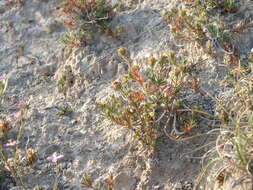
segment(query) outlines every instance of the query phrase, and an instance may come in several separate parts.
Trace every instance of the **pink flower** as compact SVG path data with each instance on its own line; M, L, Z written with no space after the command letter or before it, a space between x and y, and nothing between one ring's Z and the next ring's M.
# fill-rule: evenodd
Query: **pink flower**
M5 79L6 78L6 74L2 74L1 76L0 74L0 81Z
M52 162L55 163L60 159L64 157L64 155L57 155L55 152L52 156L48 157L47 156L47 160Z
M20 143L17 141L11 141L8 143L4 144L5 147L9 147L14 146Z
M21 101L20 101L18 105L19 109L23 109L28 105L31 98L32 97L27 97L25 98Z
M14 117L14 119L18 121L22 120L22 115L20 110L19 112L15 113L13 117Z
M24 100L20 102L19 103L18 105L19 109L24 109L27 104L27 102L28 101Z

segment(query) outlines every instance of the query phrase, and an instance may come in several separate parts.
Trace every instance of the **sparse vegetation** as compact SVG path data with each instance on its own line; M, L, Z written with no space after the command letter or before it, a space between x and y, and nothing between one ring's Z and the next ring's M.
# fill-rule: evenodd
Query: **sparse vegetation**
M80 130L79 124L88 123L89 131L78 131L64 130L71 138L79 140L90 136L95 133L103 136L94 143L115 138L102 134L109 132L101 127L94 132L90 125L100 122L97 118L93 118L94 102L98 100L104 100L96 104L102 114L116 125L127 129L126 131L140 142L142 146L129 143L129 148L132 152L128 156L131 173L136 172L135 181L142 175L146 178L145 184L153 174L151 170L156 167L156 149L169 138L178 141L188 148L188 144L183 141L197 137L216 135L211 141L195 149L198 151L215 144L212 148L203 150L204 154L197 157L190 156L179 161L191 161L196 158L202 161L202 168L195 182L195 189L226 189L228 179L232 178L231 190L237 182L233 178L237 173L240 184L247 180L252 181L253 171L253 50L246 57L238 48L236 38L253 26L252 17L233 20L235 15L244 15L240 11L240 0L181 0L182 5L164 12L162 16L169 26L172 35L170 39L159 39L162 43L158 44L173 43L169 48L174 50L158 51L139 61L139 53L143 53L138 48L138 41L142 41L142 28L132 20L124 28L124 23L113 28L111 22L115 15L115 11L124 10L123 1L119 1L115 6L111 6L112 1L100 0L62 0L59 10L63 17L62 23L69 30L61 36L61 42L71 48L78 47L78 51L70 49L70 53L63 50L62 57L73 55L64 69L57 78L56 85L50 86L50 91L56 87L54 94L63 93L66 101L62 106L55 106L52 100L49 107L39 98L38 105L42 106L43 111L34 109L34 113L27 113L30 108L28 98L20 102L20 96L6 95L9 77L12 85L19 80L18 74L30 78L22 82L27 85L31 85L30 70L22 73L22 69L27 68L27 58L33 67L43 67L42 61L36 66L37 57L31 55L27 56L30 44L24 45L17 44L16 51L16 62L18 66L14 72L0 75L0 106L1 110L0 127L0 184L4 181L5 173L10 174L16 185L24 189L28 189L27 185L23 180L30 170L36 171L37 161L44 159L52 170L52 182L49 188L53 189L66 188L73 188L60 183L63 174L73 175L69 164L61 164L60 160L66 156L60 153L51 152L50 148L43 147L43 155L39 154L39 148L31 146L30 137L35 139L36 134L26 135L28 141L24 142L24 131L27 123L34 124L33 120L41 117L47 111L65 124L70 124ZM211 81L201 81L205 76L198 75L206 65L198 69L199 63L205 64L205 59L212 59L218 66L223 68L225 80L219 81L223 91L213 90L213 94L206 91L202 88L202 84L211 88ZM117 176L112 175L99 181L85 173L78 186L95 190L113 190L116 185ZM79 161L83 165L83 160L75 160L75 156L81 152L87 157L86 163L98 157L96 153L90 160L88 151L94 150L87 145L88 152L83 152L77 142L78 151L68 151L74 146L72 141L61 146L52 146L52 149L66 150L67 154L71 152L65 159L75 164L73 168L79 167ZM100 39L100 35L105 34L116 38L128 30L137 34L130 41L127 36L119 43L100 43L101 47L96 49L96 42ZM32 19L25 20L19 23L14 22L16 16L9 15L11 23L5 23L7 34L12 32L10 39L14 36L23 37L23 33L15 29L27 23L33 23ZM111 85L113 92L106 97L98 97L96 93L102 89L98 89L93 86L107 83L114 76L118 77ZM59 131L61 127L51 130L44 126L42 130L53 134L48 144L53 141L57 143L63 139ZM201 94L213 100L205 111L203 104L187 97L200 98ZM26 5L25 0L6 0L6 7ZM104 149L99 161L104 160L111 156L103 152L114 150L115 156L120 150L112 146ZM145 10L138 12L130 15L144 17L148 11L160 16L157 10ZM199 123L203 121L209 124L204 134L199 132ZM158 36L170 31L164 29L163 33L156 33L151 30L147 33L148 38L153 35ZM116 70L111 76L102 81L104 73L111 70ZM83 169L90 172L96 164L95 161ZM24 94L40 93L44 89L37 88ZM44 17L44 13L33 15L33 8L28 17ZM138 51L138 57L130 57L131 51L135 51L135 47ZM125 12L114 20L124 20L127 16ZM159 21L153 26L159 28L165 28L163 23ZM49 28L51 34L56 23L47 23ZM46 68L34 69L34 73L43 73ZM77 106L74 101L68 104L67 99L75 101L73 97L79 97ZM48 57L48 63L55 60L59 61L58 57ZM76 93L68 93L79 87L84 88ZM55 71L51 75L41 76L47 82ZM100 75L94 79L88 80L91 74ZM1 46L1 52L9 52L8 48ZM83 51L82 47L91 44L91 48ZM148 158L138 159L144 154L148 152ZM89 62L89 68L79 66ZM215 64L208 63L210 67L217 69ZM57 112L50 112L50 108L56 108ZM33 189L46 189L39 185ZM116 166L114 171L120 171L121 167ZM1 15L5 14L5 9L0 9ZM120 48L115 51L121 45L132 49ZM248 43L246 49L251 48L252 43ZM46 125L47 120L43 118L41 122ZM118 177L119 181L129 174ZM48 64L50 72L55 69ZM233 14L228 20L223 17ZM30 121L27 115L35 116ZM138 166L134 170L131 169L132 165ZM18 88L10 92L20 92ZM126 73L118 76L121 70ZM101 151L100 146L96 146L97 150ZM88 114L83 116L84 109ZM167 158L166 154L166 161L176 157ZM119 142L126 140L118 138ZM105 167L102 162L99 167ZM81 55L89 53L87 57ZM7 70L11 70L9 64ZM218 72L216 79L220 77ZM5 101L11 101L7 105ZM184 152L180 156L188 154ZM40 161L41 166L45 163ZM87 71L91 73L80 73ZM103 174L108 171L103 170Z
M240 57L238 50L234 44L233 39L240 34L246 29L252 26L252 22L239 21L231 26L226 23L220 19L220 15L215 14L216 9L220 9L224 11L229 13L237 11L239 5L233 0L226 0L222 1L210 0L205 1L195 0L187 0L184 2L190 3L192 7L173 9L169 11L165 11L163 14L164 19L170 23L170 30L176 38L187 42L192 43L196 42L202 48L203 52L212 56L219 52L223 54L224 58L224 62L231 66L235 66L238 65Z
M110 21L113 16L113 8L104 0L64 0L61 7L61 13L66 16L64 20L63 19L63 24L70 29L70 32L65 33L62 37L61 40L63 43L71 47L78 47L85 44L88 41L93 39L95 33L104 32L108 34L112 34L112 30L110 25Z
M66 75L62 75L59 80L58 83L58 88L60 93L61 91L61 93L65 91L66 87L66 82L67 78Z
M232 54L236 51L232 48L234 47L232 43L231 38L232 33L230 33L226 25L220 20L211 18L208 14L207 7L203 8L203 6L199 7L199 3L195 3L193 8L188 9L184 8L167 11L163 14L164 19L170 22L170 29L174 36L178 39L186 40L188 42L197 42L201 48L202 47L204 52L211 55L218 51L222 52L225 54Z
M238 171L245 181L251 178L253 169L252 163L252 153L251 149L252 145L252 104L252 66L250 63L252 59L252 52L249 56L249 64L242 66L239 53L236 47L232 42L232 36L242 33L242 31L251 26L250 22L239 21L230 29L222 23L210 19L209 12L215 9L221 9L225 12L230 13L236 12L238 8L238 4L234 0L217 1L213 0L207 1L198 1L190 0L185 2L193 4L193 8L189 10L185 9L174 9L169 12L165 12L163 16L166 20L170 21L171 29L176 38L186 40L189 42L196 41L201 45L205 52L212 56L216 50L221 50L224 54L224 62L229 64L230 75L225 80L231 87L228 97L221 99L214 99L217 106L217 116L221 122L215 147L207 152L203 157L203 162L210 156L209 161L205 166L203 163L203 169L200 173L198 180L203 179L203 175L207 175L204 180L208 180L206 187L213 188L220 188L229 175L233 177L233 172ZM215 181L219 181L220 187L210 187L211 182L213 186ZM203 188L197 182L195 189Z
M1 134L1 138L7 135L7 134L10 130L14 128L9 125L16 125L18 132L17 136L15 140L11 139L10 138L6 144L0 144L0 163L1 167L10 172L16 183L18 185L24 188L25 188L25 186L22 180L22 176L25 175L26 166L32 166L37 160L37 154L35 150L31 148L26 150L26 152L22 153L19 148L18 146L20 142L23 135L24 121L26 115L29 108L29 105L27 101L23 101L19 103L18 108L19 106L19 111L13 115L14 121L15 122L10 122L5 120L1 120L0 125Z
M253 85L252 76L252 65L249 63L248 67L244 68L240 66L231 70L234 74L232 79L230 75L228 82L232 87L231 91L228 96L221 99L217 102L217 114L221 121L220 132L216 141L216 147L208 153L211 154L212 152L212 159L206 166L205 172L209 173L208 174L209 180L214 180L220 179L219 176L223 175L222 184L226 176L227 177L230 176L234 177L235 173L239 174L243 176L242 182L251 179L253 172L253 166L252 147L253 143L252 118L253 111L252 108L253 95L252 90ZM204 159L208 158L206 154ZM216 157L213 154L215 153Z
M58 111L59 109L58 115L62 116L66 116L70 115L73 111L71 107L69 107L71 106L67 104L62 106L57 107Z
M193 105L191 108L187 107L183 97L187 94L192 93L199 93L200 81L195 77L190 74L194 64L179 57L173 52L169 51L160 57L156 58L152 56L149 57L146 63L141 63L137 65L133 65L130 60L126 57L126 50L120 48L119 53L129 65L129 71L124 77L113 82L112 87L117 93L110 96L110 98L104 102L99 104L99 106L105 116L117 124L127 128L144 144L154 146L157 138L160 136L164 126L169 124L173 126L172 132L175 135L189 134L196 124L196 114L198 110ZM163 126L159 124L163 122Z
M113 189L114 184L114 180L112 175L108 175L110 176L103 182L105 183L99 183L101 184L94 185L94 183L90 176L89 175L85 173L86 174L83 174L82 178L82 182L81 182L83 187L92 189L93 190L113 190L114 188Z
M6 74L2 74L1 76L0 74L0 99L2 97L5 92L8 85L8 80L6 78Z

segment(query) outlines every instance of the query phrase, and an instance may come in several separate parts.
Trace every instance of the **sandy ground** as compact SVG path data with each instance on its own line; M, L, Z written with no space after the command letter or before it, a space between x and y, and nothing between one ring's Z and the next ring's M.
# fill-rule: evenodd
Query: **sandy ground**
M161 15L162 10L178 6L180 2L163 0L151 1L127 1L126 3L130 8L124 12L117 14L112 22L114 26L125 26L126 32L118 39L113 39L105 35L97 36L95 42L84 48L75 49L71 51L59 42L59 38L65 30L61 23L61 18L57 10L60 1L54 0L26 0L24 4L8 5L2 0L0 6L0 74L6 73L9 82L7 91L0 111L2 118L7 118L18 110L17 105L23 99L30 98L30 109L25 123L24 134L19 148L33 148L38 151L39 159L37 164L24 175L23 179L30 189L40 185L46 189L51 189L54 182L54 165L48 162L46 158L56 152L65 156L59 163L60 170L57 189L86 189L81 186L81 179L83 172L87 173L97 182L105 180L110 173L116 178L115 189L121 190L190 189L200 168L199 158L205 150L198 151L184 155L197 147L206 143L207 139L203 137L187 142L174 142L167 138L161 139L161 144L154 155L150 156L130 136L127 131L103 118L94 104L100 101L113 90L110 87L111 82L119 76L126 72L126 65L117 57L117 49L124 46L130 51L132 59L140 62L144 60L152 53L156 55L165 50L171 49L182 53L190 47L186 44L179 47L169 32L168 24L163 19ZM195 70L203 82L201 86L214 95L226 90L218 82L225 76L226 70L217 60L200 54L193 56L199 50L192 48L188 56L202 64ZM242 38L234 39L240 42L242 54L246 57L253 45L253 31L248 31ZM57 81L64 72L69 79L74 79L74 83L68 86L65 96L58 92ZM213 102L207 97L197 95L188 99L193 102L197 102L209 112L213 113ZM199 127L199 131L207 131L211 126L207 121L203 121ZM71 108L72 112L64 116L60 114L60 108L65 106ZM8 181L1 187L5 189L15 189L15 184ZM241 9L252 18L252 11L249 6ZM15 128L3 141L15 136L17 132ZM239 13L228 20L238 18Z

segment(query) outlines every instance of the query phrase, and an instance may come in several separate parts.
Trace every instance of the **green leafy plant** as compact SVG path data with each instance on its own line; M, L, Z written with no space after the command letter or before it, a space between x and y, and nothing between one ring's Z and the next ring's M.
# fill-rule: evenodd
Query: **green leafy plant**
M62 35L60 39L61 42L66 45L72 48L72 47L76 47L80 46L84 43L86 42L84 41L91 39L91 35L93 34L89 33L86 33L86 34L83 32L77 32L71 31L73 32L67 32Z
M56 108L60 111L57 113L59 116L66 116L70 115L73 111L73 110L70 105L66 104L65 105L59 106Z
M193 0L192 2L200 9L208 11L213 10L211 9L217 8L223 10L225 12L232 13L237 11L238 10L238 6L235 0L204 0Z
M100 183L96 185L94 185L94 183L90 176L88 174L84 173L82 177L82 179L81 183L83 187L92 189L93 190L113 190L114 182L113 176L110 174L108 178L103 182L105 183Z
M187 2L192 4L192 8L187 8L173 9L169 11L165 11L163 15L165 20L169 21L171 31L175 38L183 40L191 43L196 42L202 49L204 53L211 55L215 54L219 52L224 55L224 62L229 64L233 66L238 65L239 61L239 52L233 42L234 35L241 33L244 29L249 27L252 23L247 23L242 21L235 24L232 27L228 26L219 19L210 14L210 9L220 8L224 5L228 6L232 6L234 4L232 2L211 0L212 1L202 1L186 0Z
M66 82L67 78L66 75L62 75L59 80L58 82L58 86L59 92L64 92L64 91L66 87Z
M238 7L235 0L225 0L218 5L226 12L232 13L237 11L238 9Z
M129 66L129 71L124 77L117 80L112 83L112 87L116 93L111 95L106 101L98 104L99 107L105 116L117 124L130 130L135 137L141 142L146 145L155 146L157 138L164 133L162 129L167 125L171 125L171 134L177 135L188 134L195 125L196 127L196 109L186 109L184 98L183 98L186 93L198 93L199 85L200 83L197 78L191 75L192 63L177 57L175 53L170 51L157 59L152 56L150 56L146 63L133 65L126 55L126 50L120 48L119 53Z
M111 34L112 32L110 24L110 20L112 19L113 13L113 8L104 0L64 0L61 7L61 13L65 15L65 20L64 18L63 23L66 27L70 28L71 32L67 33L62 36L61 41L65 44L71 47L77 47L81 45L85 45L86 42L93 39L93 33L101 32L101 31L106 33Z
M6 79L6 74L2 74L4 75L0 75L0 98L3 96L7 88L8 84L8 79Z
M164 13L164 18L170 22L171 30L175 37L177 38L186 40L191 41L197 41L199 44L204 45L207 40L211 41L213 46L215 46L217 42L218 43L229 42L230 38L229 33L225 31L226 29L222 24L216 21L210 20L208 14L205 10L201 9L193 8L189 10L185 9L173 9L170 11Z
M0 82L0 96L1 96L4 94L5 90L5 85L6 87L5 82L4 84L1 80Z
M164 18L167 20L171 22L171 30L173 34L174 34L176 38L182 38L188 40L193 40L191 39L198 40L202 40L206 38L206 35L204 29L204 25L207 24L208 19L205 11L199 11L196 9L193 11L188 11L185 9L171 9L173 10L164 13Z

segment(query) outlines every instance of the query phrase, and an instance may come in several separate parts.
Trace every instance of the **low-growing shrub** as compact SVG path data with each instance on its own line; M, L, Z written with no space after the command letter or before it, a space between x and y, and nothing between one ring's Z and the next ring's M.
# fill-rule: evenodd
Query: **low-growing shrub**
M108 178L102 183L97 184L95 185L93 181L89 175L85 173L84 173L82 177L82 182L81 180L82 187L89 188L93 190L113 190L114 188L114 179L112 175L110 174Z
M182 0L188 3L190 3L194 5L199 9L206 10L204 11L209 11L216 8L219 9L224 10L222 11L232 13L237 11L238 9L238 2L237 4L236 0Z
M196 6L201 9L204 9L208 11L208 10L216 8L220 9L225 12L232 13L236 12L238 9L238 3L237 5L236 0L203 0L205 1L199 0L195 0Z
M98 105L105 116L117 124L128 129L144 144L154 146L158 137L163 136L163 130L165 126L169 126L171 132L177 135L188 134L196 124L196 112L192 109L186 109L185 102L186 104L185 96L194 93L198 93L200 83L198 79L190 74L194 64L176 56L175 52L170 51L157 58L151 55L145 63L133 64L126 56L126 52L123 48L118 51L129 65L129 71L125 76L113 82L112 87L116 93L111 95L107 100Z
M234 66L238 65L240 57L239 52L236 47L233 41L234 38L252 25L252 22L239 21L233 25L227 24L213 14L215 8L224 9L228 12L237 9L238 5L233 1L228 0L222 1L210 0L206 1L190 0L184 0L192 5L185 8L175 8L169 11L165 11L163 14L164 19L168 21L170 26L170 30L174 37L191 43L196 41L198 45L202 49L204 53L211 55L215 54L219 52L223 55L225 64Z
M206 34L204 30L204 25L207 24L208 20L206 12L203 11L201 12L195 9L190 11L187 10L182 8L183 9L173 9L169 11L164 12L163 16L166 20L171 22L171 31L175 36L177 38L189 40L201 40L206 39Z
M165 12L163 16L166 20L170 22L170 28L173 35L178 39L182 39L190 42L194 41L198 42L201 46L210 52L221 48L228 51L223 43L230 43L230 34L226 30L225 26L221 22L210 20L208 15L206 11L204 11L194 8L190 9L172 9L171 11Z
M71 47L79 46L84 44L88 41L93 39L94 33L103 32L107 33L111 33L110 21L113 16L113 8L104 0L64 0L61 6L61 13L65 15L65 19L63 20L63 24L70 29L70 32L65 33L62 37L61 40L63 43Z

